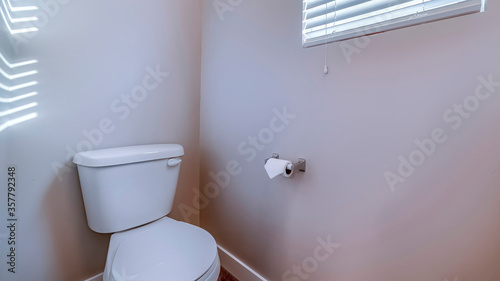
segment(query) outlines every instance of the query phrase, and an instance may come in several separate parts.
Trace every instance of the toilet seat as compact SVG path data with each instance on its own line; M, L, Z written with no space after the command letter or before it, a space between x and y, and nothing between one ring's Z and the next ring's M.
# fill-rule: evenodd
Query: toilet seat
M113 234L111 239L104 277L104 281L165 281L169 280L186 281L216 280L220 267L216 243L214 239L207 231L195 226L165 217L147 225L135 229ZM209 277L216 275L215 279Z

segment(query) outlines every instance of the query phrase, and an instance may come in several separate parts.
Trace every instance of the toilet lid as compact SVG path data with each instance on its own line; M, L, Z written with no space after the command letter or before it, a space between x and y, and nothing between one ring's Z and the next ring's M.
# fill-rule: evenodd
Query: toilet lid
M164 218L158 221L131 231L130 236L124 237L117 250L111 266L111 274L114 281L151 281L160 280L193 281L201 277L212 265L217 255L217 248L215 240L208 232L198 227L185 223L176 221L168 218Z

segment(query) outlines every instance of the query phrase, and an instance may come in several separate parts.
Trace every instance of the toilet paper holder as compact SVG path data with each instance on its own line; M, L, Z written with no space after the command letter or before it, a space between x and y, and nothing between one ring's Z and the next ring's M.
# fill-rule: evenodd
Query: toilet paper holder
M295 172L296 171L302 172L306 172L306 159L300 157L296 163L292 163L291 171ZM278 153L273 153L273 155L269 158L265 159L265 163L267 163L268 160L272 158L279 159L280 159Z

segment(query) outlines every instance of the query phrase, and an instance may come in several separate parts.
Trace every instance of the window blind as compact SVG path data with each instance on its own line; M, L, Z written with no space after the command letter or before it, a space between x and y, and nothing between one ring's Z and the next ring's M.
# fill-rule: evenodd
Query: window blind
M303 0L303 45L307 47L329 42L339 41L376 33L449 18L484 11L487 0Z

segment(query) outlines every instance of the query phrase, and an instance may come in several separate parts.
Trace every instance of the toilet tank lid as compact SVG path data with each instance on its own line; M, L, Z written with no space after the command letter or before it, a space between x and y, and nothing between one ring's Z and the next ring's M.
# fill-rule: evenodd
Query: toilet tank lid
M123 147L98 150L82 152L75 154L73 161L77 165L89 167L100 167L120 165L134 163L179 157L185 154L182 146L178 144L153 144L151 145L147 145Z

